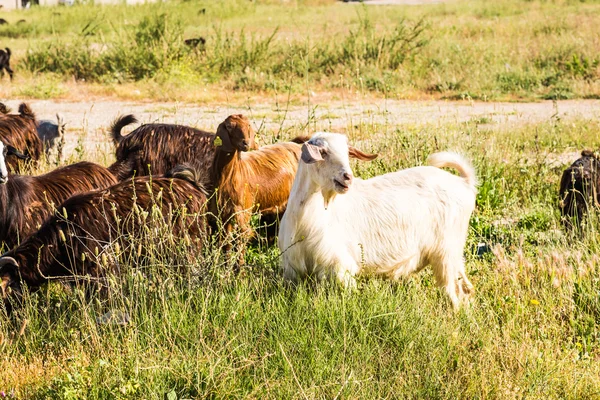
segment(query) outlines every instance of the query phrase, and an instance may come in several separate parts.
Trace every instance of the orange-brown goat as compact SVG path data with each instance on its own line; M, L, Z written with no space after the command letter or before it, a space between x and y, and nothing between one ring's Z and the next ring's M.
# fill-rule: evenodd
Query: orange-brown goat
M298 166L302 146L296 142L302 142L305 138L299 138L292 142L280 143L264 146L255 151L247 152L249 143L253 141L254 133L248 120L241 115L230 115L218 128L215 143L217 147L212 170L212 181L215 182L216 191L211 203L211 212L219 217L223 222L227 233L232 232L234 222L239 226L242 233L246 238L252 235L250 220L253 211L258 211L264 215L283 215Z

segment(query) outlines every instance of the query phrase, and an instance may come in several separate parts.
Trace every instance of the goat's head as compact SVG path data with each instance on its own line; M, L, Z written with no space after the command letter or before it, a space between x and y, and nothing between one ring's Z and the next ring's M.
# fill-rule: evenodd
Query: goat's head
M594 153L588 150L585 150L581 153L581 157L574 162L567 170L571 175L573 182L580 182L583 184L590 184L597 181L600 175L600 162Z
M247 151L252 148L255 148L254 141L255 137L255 133L251 126L250 122L246 117L241 114L234 114L226 118L219 126L216 133L215 146L219 147L221 151L230 153L236 151Z
M22 293L21 284L18 273L18 269L19 267L17 261L11 257L0 257L0 292L5 307L8 313L12 312L13 305L21 303Z
M0 140L0 184L5 184L8 180L8 172L6 164L6 160L8 156L15 156L18 158L27 160L31 158L23 154L17 150L12 146L6 145Z
M378 154L367 154L353 147L348 145L347 138L345 135L332 133L319 132L302 146L302 151L301 160L313 169L312 176L314 181L321 187L324 194L341 194L345 193L349 190L353 180L353 174L350 166L349 157L356 158L363 161L369 161L376 158Z

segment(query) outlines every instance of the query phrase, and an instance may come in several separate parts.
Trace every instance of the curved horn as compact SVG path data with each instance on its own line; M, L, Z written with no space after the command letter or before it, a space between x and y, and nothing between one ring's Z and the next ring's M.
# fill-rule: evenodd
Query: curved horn
M368 154L363 152L352 146L348 146L349 154L349 156L358 159L362 161L369 161L373 160L378 157L378 154Z
M6 145L7 149L7 155L13 155L20 159L28 160L32 158L31 157L22 153L14 147L10 145Z
M0 260L0 268L4 267L6 265L12 265L16 267L18 267L18 263L17 262L14 258L10 257L6 256L8 257L1 257Z

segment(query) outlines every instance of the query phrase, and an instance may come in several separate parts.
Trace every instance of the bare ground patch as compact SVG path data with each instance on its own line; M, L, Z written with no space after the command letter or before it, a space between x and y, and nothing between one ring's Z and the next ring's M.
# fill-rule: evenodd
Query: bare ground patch
M587 100L547 101L531 103L426 101L406 101L375 99L338 101L329 101L325 104L307 101L303 104L281 104L268 98L259 103L231 105L223 102L211 105L103 100L95 100L87 102L64 102L52 100L28 100L39 119L54 119L57 113L62 115L67 124L67 156L76 149L81 132L85 133L85 146L88 151L95 149L109 152L112 146L107 133L111 123L118 115L133 114L142 122L160 122L185 124L213 131L226 116L236 113L248 114L254 122L257 129L263 128L266 132L285 135L285 129L302 127L306 134L319 130L346 132L350 127L363 123L383 127L409 125L442 125L450 123L474 122L483 126L500 127L544 122L554 119L566 120L573 119L597 119L600 115L600 100ZM16 109L20 101L7 101L8 105ZM569 160L574 155L571 150Z

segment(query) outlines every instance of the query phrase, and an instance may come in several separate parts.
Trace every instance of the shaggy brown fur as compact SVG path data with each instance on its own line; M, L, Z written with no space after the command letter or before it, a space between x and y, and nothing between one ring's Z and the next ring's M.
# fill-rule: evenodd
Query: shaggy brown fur
M144 220L134 210L151 211L154 205L161 210L162 220L171 226L174 238L191 238L200 247L205 231L204 217L206 194L201 186L190 179L191 171L181 171L170 177L141 177L119 183L106 189L94 191L73 196L58 207L59 212L44 223L40 230L30 236L19 246L4 254L0 260L0 286L6 306L10 311L10 297L19 301L23 281L33 292L52 278L86 279L83 277L102 278L111 267L104 263L102 256L108 246L118 243L124 251L149 225L150 218ZM116 272L116 265L112 265L112 270ZM185 214L181 212L183 206L186 210ZM85 259L80 254L86 254Z
M8 114L10 113L11 109L3 103L0 103L0 114Z
M600 185L600 168L599 161L595 154L589 150L584 150L581 154L580 158L564 171L561 179L559 191L559 197L561 200L559 204L563 222L565 229L570 230L575 226L579 227L589 208L600 204L600 197L599 193Z
M213 185L209 178L211 177L210 170L214 158L215 150L214 142L215 134L185 126L166 124L146 124L139 127L124 138L121 134L121 128L137 121L133 115L127 115L116 120L113 124L111 130L113 139L117 145L116 154L116 162L109 168L121 182L134 176L155 175L163 174L178 164L187 164L196 170L202 172L202 176L207 179L202 183L208 191L212 191ZM249 147L254 147L253 137Z
M37 133L37 123L35 115L27 104L23 103L19 107L19 114L0 114L0 139L4 144L12 146L31 158L34 162L40 159L43 151L43 145ZM18 173L22 170L25 165L25 161L17 158L9 158L6 162L9 172Z
M243 234L248 236L252 234L249 223L253 211L258 211L265 215L282 215L285 209L298 166L299 159L301 154L301 144L289 142L264 146L255 151L243 153L244 144L252 133L247 131L247 125L236 115L228 117L218 128L217 135L222 140L222 145L218 147L212 170L213 177L217 190L211 205L211 212L219 217L224 223L226 232L231 232L233 222L237 223ZM304 138L295 138L300 142Z
M40 176L10 175L6 184L0 185L0 242L4 242L9 248L13 247L39 228L46 219L52 215L53 207L57 206L73 195L107 187L117 183L116 179L105 167L89 162L81 162L72 165L66 166Z

